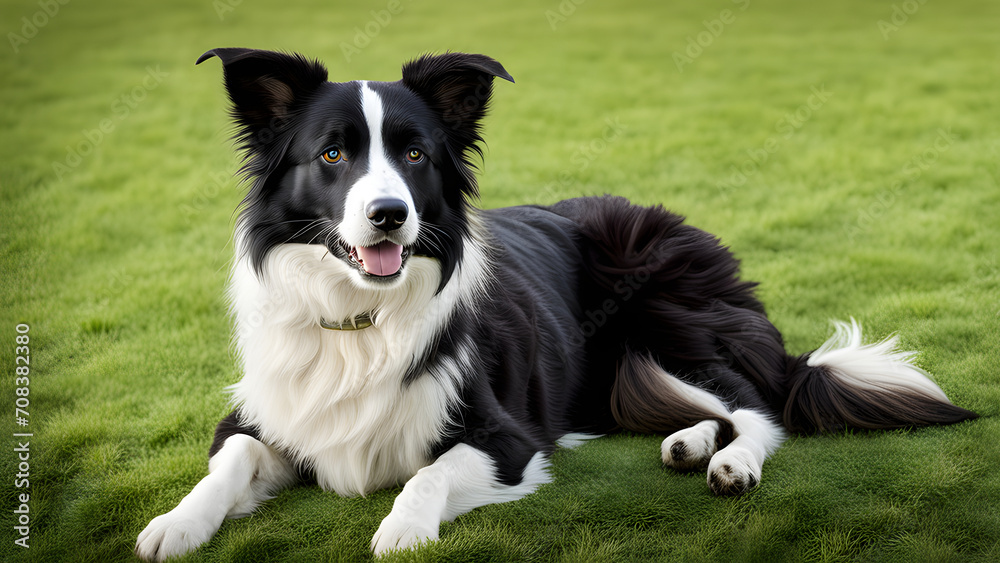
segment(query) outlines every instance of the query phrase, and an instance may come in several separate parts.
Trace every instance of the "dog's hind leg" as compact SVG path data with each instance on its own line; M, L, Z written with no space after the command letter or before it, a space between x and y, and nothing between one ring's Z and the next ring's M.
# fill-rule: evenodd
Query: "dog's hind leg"
M779 447L786 437L786 433L782 427L765 415L753 410L744 409L734 411L731 415L736 437L731 443L714 454L708 466L708 485L715 495L736 495L741 494L756 486L761 480L762 467L765 459Z
M664 464L678 471L685 471L705 469L718 449L718 438L720 430L720 423L715 420L705 420L685 429L673 433L663 440L661 447L662 460Z
M233 518L247 515L276 491L289 485L296 479L297 473L289 462L263 443L246 434L237 433L226 437L222 446L210 459L209 472L173 510L153 519L138 537L135 552L140 558L149 561L160 561L195 550L214 535L225 518Z
M727 405L713 392L700 386L685 382L667 372L647 355L630 351L622 357L612 391L611 408L614 417L621 427L631 431L647 433L670 433L661 445L662 460L665 465L681 471L705 468L718 449L727 445L733 438L734 428Z
M661 448L662 459L666 465L679 470L708 469L708 483L714 493L722 495L741 494L759 483L764 460L781 444L785 437L784 429L767 414L766 405L735 377L726 375L728 368L721 365L709 366L689 375L692 382L684 381L668 373L648 356L640 353L629 352L621 360L612 394L612 413L624 429L640 432L672 432L663 442ZM718 395L737 398L733 407L723 402ZM751 404L761 405L755 409Z
M672 434L663 441L661 449L664 464L680 471L703 469L708 468L708 484L713 493L720 495L739 495L760 483L763 461L784 441L785 433L781 426L773 422L766 416L752 410L742 409L731 413L730 418L734 427L735 437L730 443L721 449L717 449L720 424L715 420L707 420Z

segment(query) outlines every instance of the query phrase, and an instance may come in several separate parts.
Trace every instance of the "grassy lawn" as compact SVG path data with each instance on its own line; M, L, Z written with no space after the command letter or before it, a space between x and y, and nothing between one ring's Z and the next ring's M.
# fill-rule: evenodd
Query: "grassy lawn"
M0 561L129 561L136 536L151 518L173 507L205 473L212 429L229 410L223 388L239 379L230 351L224 294L234 207L240 199L219 63L193 64L207 48L236 46L294 50L326 61L332 80L397 80L401 63L423 52L453 50L486 53L501 61L518 82L497 84L481 186L483 207L550 202L582 194L617 193L643 203L662 203L732 245L794 353L817 347L831 332L829 319L856 317L875 339L898 331L953 401L985 417L953 428L792 438L765 465L762 485L742 498L713 498L702 474L684 475L661 468L658 437L623 434L554 455L554 483L520 502L481 508L442 527L441 542L388 560L963 561L1000 561L1000 106L997 102L1000 4L990 0L797 2L786 0L469 2L411 1L272 3L233 0L160 2L0 0L0 28L9 42L0 47L0 401L5 444L0 455ZM225 522L215 539L186 561L347 561L371 559L367 544L399 489L344 499L310 486L285 491L250 518ZM15 426L15 326L30 325L29 425ZM19 494L29 493L30 550L14 545ZM18 440L30 441L30 488L16 488Z

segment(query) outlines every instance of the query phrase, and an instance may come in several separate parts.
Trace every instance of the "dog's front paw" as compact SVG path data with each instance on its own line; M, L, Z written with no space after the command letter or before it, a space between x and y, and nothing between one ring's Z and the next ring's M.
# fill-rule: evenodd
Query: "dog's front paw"
M710 461L708 471L708 484L713 493L717 495L741 495L754 487L760 482L761 474L761 464L753 454L748 449L737 446L731 445L716 453Z
M194 550L211 538L217 530L219 526L202 518L184 513L180 506L173 510L153 519L138 537L135 549L136 555L146 561L162 561Z
M439 523L425 518L419 518L417 514L405 515L394 509L381 523L372 540L371 547L376 556L392 550L408 549L421 543L438 539L438 533Z

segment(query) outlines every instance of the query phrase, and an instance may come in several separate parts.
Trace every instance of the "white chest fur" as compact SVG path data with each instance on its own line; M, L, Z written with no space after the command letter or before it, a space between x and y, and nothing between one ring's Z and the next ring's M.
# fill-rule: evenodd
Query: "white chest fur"
M257 425L266 444L289 453L296 459L310 464L321 487L345 495L358 494L405 481L430 462L430 448L442 435L450 407L456 402L464 367L469 366L469 357L445 358L434 372L405 385L402 380L416 358L421 357L459 303L478 291L487 269L481 247L466 244L465 268L460 267L445 289L435 296L441 272L437 260L414 256L409 259L398 282L389 287L373 286L360 278L358 273L317 245L288 244L277 247L268 256L264 275L258 277L243 259L234 267L229 294L236 328L235 343L245 376L231 388L233 401L239 407L246 423ZM373 312L375 326L355 331L332 331L320 328L319 318L339 320Z

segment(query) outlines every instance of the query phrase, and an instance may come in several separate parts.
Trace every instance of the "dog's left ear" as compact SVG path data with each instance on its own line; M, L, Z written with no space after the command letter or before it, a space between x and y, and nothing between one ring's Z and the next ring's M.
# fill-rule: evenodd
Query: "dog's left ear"
M226 88L233 105L233 117L244 129L245 135L250 136L269 127L274 127L275 120L283 120L294 106L327 80L327 71L319 62L311 61L300 55L261 50L240 48L216 48L205 53L198 59L197 64L216 56L222 60Z
M484 55L459 53L448 53L441 55L426 55L404 65L402 69L402 83L417 94L442 116L450 137L462 144L464 149L481 140L478 134L478 123L487 111L492 89L493 78L497 77L514 82L510 75L498 61Z

